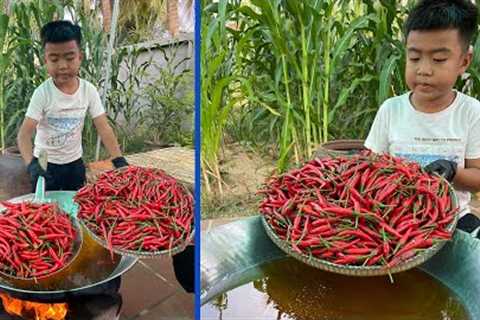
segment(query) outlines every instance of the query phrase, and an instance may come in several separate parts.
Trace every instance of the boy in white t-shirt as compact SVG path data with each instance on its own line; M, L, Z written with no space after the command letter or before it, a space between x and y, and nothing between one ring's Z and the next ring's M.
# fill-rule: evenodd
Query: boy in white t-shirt
M416 161L422 165L427 171L441 174L452 183L458 196L461 210L457 227L468 232L478 231L480 220L469 211L470 192L480 192L480 104L478 100L453 89L457 78L465 72L472 60L471 40L477 28L477 8L469 0L425 0L419 2L409 15L405 25L406 62L405 71L406 83L411 91L399 96L388 99L380 107L365 143L366 148L378 153L386 153Z
M91 83L78 77L83 55L81 51L81 28L68 21L53 21L45 25L41 31L41 38L44 51L44 61L50 78L41 84L34 92L27 110L26 115L17 137L18 145L31 177L32 190L39 176L45 176L47 190L78 190L83 186L86 180L84 164L82 160L82 132L85 117L87 113L93 118L93 122L100 137L109 154L114 158L112 162L116 168L128 165L125 159L122 155L114 133L108 121L97 90ZM47 171L43 170L38 161L38 157L41 150L46 151L48 159ZM31 139L36 130L34 147Z

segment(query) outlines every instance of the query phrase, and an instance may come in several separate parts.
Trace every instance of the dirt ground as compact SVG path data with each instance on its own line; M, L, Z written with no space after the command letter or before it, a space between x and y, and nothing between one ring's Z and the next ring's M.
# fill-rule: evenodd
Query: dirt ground
M223 196L210 194L206 193L204 187L202 194L202 219L234 217L254 215L258 214L257 207L259 199L255 194L256 191L275 168L274 160L249 149L239 144L230 144L224 148L222 157L221 170L225 180Z

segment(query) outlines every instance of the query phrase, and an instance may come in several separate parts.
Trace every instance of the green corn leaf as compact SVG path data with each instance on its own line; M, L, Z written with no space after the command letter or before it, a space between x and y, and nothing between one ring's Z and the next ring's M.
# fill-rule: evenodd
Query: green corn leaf
M375 21L375 15L371 14L369 15L357 18L353 21L333 49L333 53L332 64L331 69L334 69L340 57L342 57L350 46L352 41L353 36L361 29L366 28L368 25L369 21Z
M382 103L388 98L390 94L390 90L392 82L391 80L393 72L397 66L397 62L399 61L400 57L396 55L393 55L386 61L381 70L379 80L379 89L378 91L377 102L379 106Z

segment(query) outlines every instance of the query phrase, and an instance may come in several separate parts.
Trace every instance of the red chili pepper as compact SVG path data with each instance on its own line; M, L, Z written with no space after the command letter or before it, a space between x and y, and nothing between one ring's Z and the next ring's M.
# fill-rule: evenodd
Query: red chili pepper
M355 264L364 260L365 260L366 257L363 255L344 255L344 256L334 260L333 263L338 264L343 264L341 265L350 264Z
M323 209L324 211L336 214L343 215L351 215L353 214L353 210L349 208L333 207L324 207Z
M384 228L384 230L385 230L391 234L397 237L397 238L401 238L403 236L400 233L400 231L396 231L399 229L396 230L386 223L380 223L380 227Z
M373 251L369 248L361 248L355 247L357 248L349 248L344 250L345 253L348 254L367 254L372 252Z
M376 264L383 258L384 258L383 252L379 252L381 253L378 253L374 256L366 261L366 265L369 266L375 265Z
M331 231L332 229L332 227L328 224L324 225L322 225L318 227L312 228L309 232L310 235L321 234L327 231Z
M422 248L429 247L433 245L433 239L424 239L422 235L416 237L407 243L406 243L404 247L397 252L397 255L400 256L405 253L413 249L418 248Z
M411 234L413 230L413 227L410 227L404 234L397 243L395 249L394 248L394 253L396 253L400 247L404 245L407 241Z

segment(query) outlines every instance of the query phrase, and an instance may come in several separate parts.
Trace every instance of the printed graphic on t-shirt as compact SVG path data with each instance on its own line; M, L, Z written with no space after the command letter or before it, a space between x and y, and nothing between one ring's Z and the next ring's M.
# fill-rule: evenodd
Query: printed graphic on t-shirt
M47 139L47 145L52 146L62 146L68 143L70 139L76 135L81 125L82 118L67 118L47 117L47 121L49 126L54 130L52 135Z
M413 161L418 163L423 167L429 164L434 161L441 159L443 159L456 162L458 163L459 157L454 155L447 156L436 154L424 154L404 153L397 153L396 156L407 159L408 160Z
M443 159L455 162L460 165L463 165L462 161L464 152L464 147L461 139L455 138L424 138L416 137L412 139L415 141L394 141L390 147L390 152L396 156L404 158L418 163L423 167L436 160Z

